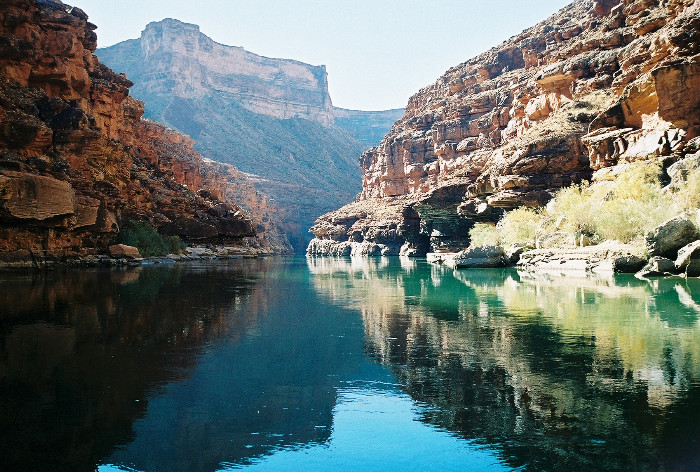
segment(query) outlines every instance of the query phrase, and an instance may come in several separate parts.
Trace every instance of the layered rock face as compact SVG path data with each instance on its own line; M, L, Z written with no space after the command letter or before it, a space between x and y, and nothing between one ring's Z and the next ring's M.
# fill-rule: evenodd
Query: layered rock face
M272 59L259 56L240 48L218 44L200 32L197 26L169 19L147 25L139 39L126 41L97 51L101 60L116 70L122 71L135 83L131 93L146 102L146 116L186 133L196 140L195 147L206 156L217 161L232 164L252 177L257 189L272 197L279 206L285 229L297 249L303 251L310 238L307 230L319 215L352 201L362 187L357 157L370 146L376 145L399 116L391 115L387 118L375 112L347 112L333 108L329 95L325 68L285 59ZM360 140L371 140L368 145Z
M138 84L134 89L135 96L158 95L170 95L185 99L194 99L206 96L213 90L220 91L251 111L281 119L304 118L316 121L324 125L330 125L333 121L333 107L328 91L327 74L324 66L315 66L291 60L262 57L239 47L226 46L218 43L201 33L197 25L183 23L173 18L148 24L139 39L127 41L99 52L100 57L109 65L115 64L115 56L121 56L119 60L128 77ZM145 81L139 73L132 73L140 66L143 74L152 74ZM169 74L153 74L168 69Z
M633 160L659 157L673 161L694 150L691 139L698 135L700 123L700 36L700 3L690 0L657 1L653 0L582 0L574 2L543 22L483 54L447 71L439 80L410 98L406 112L380 144L362 155L363 189L355 204L321 217L311 231L319 238L375 243L372 234L386 235L392 225L399 227L399 243L381 249L394 254L406 243L404 253L460 248L466 241L466 231L474 221L494 221L506 210L521 206L543 206L557 189L591 177L594 170ZM387 219L372 218L389 201L397 210ZM417 225L401 217L411 209L420 216L419 233L409 233Z
M130 81L101 64L93 53L96 48L95 27L84 12L55 0L13 0L4 3L0 13L0 151L0 259L5 262L43 261L76 257L104 252L126 219L148 219L167 234L176 234L190 241L262 246L272 249L264 237L248 241L256 232L256 223L226 197L228 189L244 186L241 175L228 175L207 164L194 149L192 140L161 125L142 119L143 103L129 96Z

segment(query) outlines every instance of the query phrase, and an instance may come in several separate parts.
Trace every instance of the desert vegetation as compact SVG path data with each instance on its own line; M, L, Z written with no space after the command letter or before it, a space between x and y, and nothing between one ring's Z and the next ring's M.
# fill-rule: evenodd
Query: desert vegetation
M153 225L146 221L131 220L127 222L124 229L120 232L119 239L120 243L138 248L141 255L145 257L155 257L164 256L168 254L181 254L185 249L185 243L177 236L162 236Z
M594 182L584 182L560 190L546 207L537 209L521 207L507 213L494 225L482 223L476 224L470 232L471 246L491 245L508 247L518 244L534 247L540 242L547 240L554 241L551 245L566 244L580 244L582 236L587 243L593 244L608 240L634 244L641 243L646 233L661 223L679 214L700 208L700 169L696 168L689 171L677 182L664 186L664 173L659 162L643 161L619 166L615 171L598 175Z

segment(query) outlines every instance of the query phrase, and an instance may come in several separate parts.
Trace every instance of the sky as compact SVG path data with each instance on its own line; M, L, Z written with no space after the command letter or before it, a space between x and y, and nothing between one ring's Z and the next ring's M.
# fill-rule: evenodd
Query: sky
M412 94L434 82L447 70L499 44L542 20L568 4L570 0L370 0L67 0L63 2L83 9L97 26L98 47L105 47L129 39L137 38L148 23L169 17L199 25L202 32L220 44L244 47L248 51L264 56L293 59L327 67L330 95L335 106L363 110L378 110L404 107Z

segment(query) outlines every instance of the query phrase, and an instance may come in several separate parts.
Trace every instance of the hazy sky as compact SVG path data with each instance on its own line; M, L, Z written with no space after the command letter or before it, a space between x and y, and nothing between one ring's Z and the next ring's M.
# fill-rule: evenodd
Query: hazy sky
M423 87L432 83L449 68L483 52L542 20L571 2L568 0L226 0L63 0L68 4L82 8L98 26L98 46L103 47L138 36L148 22L171 18L199 25L202 32L219 43L243 47L247 50L264 56L295 59L315 65L325 64L329 75L329 88L334 105L346 108L372 110L404 107L409 97Z

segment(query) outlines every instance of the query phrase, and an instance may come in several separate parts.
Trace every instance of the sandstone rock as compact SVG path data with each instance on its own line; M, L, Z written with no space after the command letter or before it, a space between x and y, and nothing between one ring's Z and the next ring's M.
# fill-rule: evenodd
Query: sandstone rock
M457 268L488 268L503 267L508 265L509 261L502 247L492 246L482 246L464 250L457 254L454 260L454 266Z
M76 195L70 183L49 177L25 173L6 171L0 171L0 219L11 220L36 220L41 221L74 214L76 210Z
M114 258L121 259L136 259L141 258L139 250L135 247L127 245L121 244L117 244L109 246L109 251L110 255Z
M647 261L646 259L640 256L634 255L624 255L616 257L612 260L612 265L614 273L635 273L640 270L646 265Z
M194 218L186 218L179 218L170 223L163 225L160 229L163 234L168 235L175 235L181 237L186 240L198 241L216 238L219 233L215 224L211 222Z
M307 254L313 256L328 256L347 257L351 255L352 251L352 243L347 241L341 242L325 239L314 238L310 242L307 249Z
M663 223L648 233L646 237L646 248L650 255L676 258L679 249L688 244L700 238L700 232L694 222L681 215L673 218Z
M100 200L84 196L77 196L77 207L76 220L72 227L74 229L87 227L96 225L98 219L99 211L101 203Z
M690 243L678 250L678 255L675 261L675 267L678 272L685 271L691 262L695 260L700 260L700 240L698 240Z
M675 266L673 261L664 257L654 256L649 261L636 275L638 278L657 277L673 274L675 271Z

